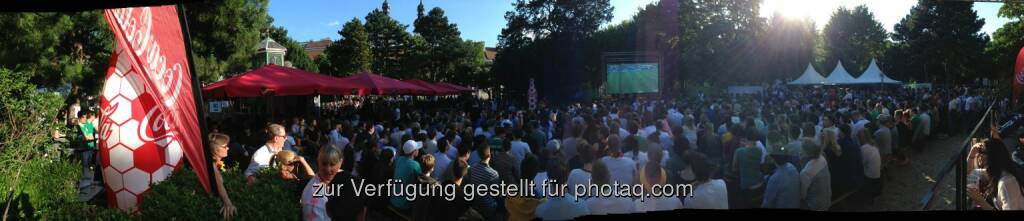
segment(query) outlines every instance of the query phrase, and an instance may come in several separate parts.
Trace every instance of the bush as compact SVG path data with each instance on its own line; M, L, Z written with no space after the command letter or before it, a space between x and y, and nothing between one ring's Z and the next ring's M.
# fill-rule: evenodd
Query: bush
M120 213L115 210L78 201L78 190L75 185L80 176L81 168L77 161L64 159L58 154L51 154L55 143L51 137L52 130L62 128L55 118L64 99L55 94L39 92L34 85L28 84L29 75L0 68L0 123L0 175L0 211L10 203L9 218L16 220L57 220L92 219L117 220L127 219L126 215Z
M231 220L295 220L300 218L301 211L298 188L303 187L305 183L284 181L278 177L276 173L268 169L263 170L257 174L258 183L248 187L246 181L240 169L235 166L222 174L225 187L238 212ZM141 209L139 220L222 220L222 216L219 212L222 205L219 196L205 194L195 175L190 169L181 169L166 180L153 186L151 190L145 195ZM211 180L211 186L216 184Z

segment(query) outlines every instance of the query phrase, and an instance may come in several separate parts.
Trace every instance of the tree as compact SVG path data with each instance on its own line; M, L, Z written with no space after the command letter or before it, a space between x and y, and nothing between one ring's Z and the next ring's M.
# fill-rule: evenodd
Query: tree
M889 54L893 56L906 56L907 59L899 63L889 60L882 66L888 66L898 76L909 77L909 79L937 82L941 80L947 83L958 82L980 76L984 73L988 73L987 69L991 68L990 60L984 56L983 50L989 40L988 36L979 31L984 24L984 20L979 18L972 8L973 2L928 1L922 0L912 9L910 13L894 26L893 39L896 43L894 49Z
M418 73L424 76L416 76L426 79L435 80L443 74L452 72L456 61L463 56L458 49L463 42L460 36L460 32L455 24L450 24L442 9L435 7L429 11L427 15L418 17L414 23L414 33L418 34L422 39L416 39L423 42L413 44L417 51L415 61L411 61L414 65L418 64L424 67L419 69L426 72Z
M320 70L329 74L338 75L347 75L362 71L370 71L374 58L371 52L371 46L369 40L369 36L364 25L356 18L354 18L343 25L343 28L338 33L342 37L327 47L321 57L329 63L329 68Z
M205 83L209 83L231 74L247 71L256 66L251 62L255 54L257 45L261 39L261 35L269 25L267 10L268 0L225 0L223 1L207 1L186 5L186 12L192 41L193 55L196 61L196 75Z
M756 51L756 40L761 33L765 22L758 14L761 1L696 0L682 0L679 5L680 37L680 62L683 68L683 74L679 75L677 79L692 79L698 81L710 81L714 83L720 83L726 80L733 81L748 79L747 74L759 71L754 55Z
M583 64L587 58L581 48L585 48L587 39L597 32L600 25L611 21L613 8L608 0L590 1L532 0L518 0L513 5L513 11L506 12L505 17L508 23L499 37L498 54L494 69L497 76L505 85L508 94L525 94L528 78L537 78L539 91L552 102L557 103L568 101L581 95L581 88L586 83L584 67L569 64ZM535 55L544 53L544 59Z
M32 84L51 88L69 84L80 87L87 93L94 93L98 92L107 67L112 49L113 37L101 10L73 13L0 13L0 26L4 31L0 33L0 47L5 49L0 51L0 67L27 74Z
M808 64L814 63L814 54L816 43L817 34L814 22L808 18L799 19L795 18L789 18L776 11L769 20L765 35L761 38L760 55L765 60L763 72L766 72L762 80L787 79L795 79L804 71Z
M411 37L406 30L407 25L401 24L390 16L387 9L388 7L386 0L381 9L376 9L367 14L365 18L366 22L365 27L372 50L373 60L372 70L377 73L381 74L394 76L403 73L402 65L403 59L410 49L410 41Z
M831 70L841 61L848 72L855 75L864 71L870 63L871 59L881 57L885 50L887 34L881 23L875 20L873 13L863 4L852 9L840 7L835 11L829 21L824 27L822 34L824 42L825 56L825 62L822 66Z
M269 36L287 49L287 52L285 56L285 60L292 63L293 67L307 71L318 72L318 67L314 61L305 53L305 51L298 41L295 40L288 36L287 30L282 27L273 26L269 29L270 31Z
M999 16L1011 19L993 34L991 44L986 48L986 52L993 61L994 69L992 73L996 75L995 77L1002 79L1010 78L1015 64L1016 57L1021 49L1024 48L1024 3L1015 1L1008 1L1003 4L999 11Z

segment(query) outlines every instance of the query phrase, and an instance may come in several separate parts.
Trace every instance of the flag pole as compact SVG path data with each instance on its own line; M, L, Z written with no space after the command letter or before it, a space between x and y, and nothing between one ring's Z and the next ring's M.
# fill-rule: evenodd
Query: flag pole
M202 92L199 79L195 68L192 50L190 34L185 12L185 8L183 4L176 4L178 14L179 22L181 26L183 37L186 56L188 63L189 72L192 73L191 80L193 98L195 103L197 117L200 129L202 144L203 156L207 169L206 173L210 182L209 193L215 196L219 194L218 189L213 185L216 185L216 180L214 174L214 167L212 164L212 154L208 148L209 144L208 135L208 125L206 121L205 103L202 97Z

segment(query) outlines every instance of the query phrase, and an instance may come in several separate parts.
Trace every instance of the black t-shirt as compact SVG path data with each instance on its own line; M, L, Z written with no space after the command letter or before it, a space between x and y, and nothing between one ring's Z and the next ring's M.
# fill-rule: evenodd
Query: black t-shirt
M331 182L332 187L341 187L335 192L335 195L329 196L326 205L327 214L331 217L332 220L357 220L363 209L366 201L365 197L358 197L354 195L352 184L353 182L359 185L361 178L354 176L348 171L342 171L337 174Z

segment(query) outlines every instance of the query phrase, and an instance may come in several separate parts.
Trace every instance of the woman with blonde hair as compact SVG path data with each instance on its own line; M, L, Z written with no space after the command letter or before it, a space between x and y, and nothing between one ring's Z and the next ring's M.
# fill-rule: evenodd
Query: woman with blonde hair
M276 161L279 167L280 171L281 177L286 180L299 180L300 178L297 172L301 169L303 173L302 177L310 177L314 176L314 172L303 157L298 155L294 152L286 150L282 150L275 155Z
M225 220L229 219L236 213L236 209L231 200L226 190L221 173L225 170L223 159L228 156L228 144L230 140L230 137L224 134L218 133L211 133L209 136L209 143L210 153L212 153L212 161L215 168L213 171L218 194L222 201L222 207L220 211Z

